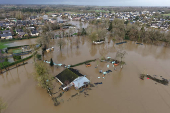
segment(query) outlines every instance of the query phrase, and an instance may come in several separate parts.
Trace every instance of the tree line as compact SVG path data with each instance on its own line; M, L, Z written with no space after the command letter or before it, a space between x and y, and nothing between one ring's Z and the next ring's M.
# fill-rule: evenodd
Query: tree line
M110 39L118 41L126 40L130 40L135 41L142 43L147 43L156 45L160 45L162 44L165 46L170 46L170 31L165 31L160 29L150 28L147 27L143 25L141 25L137 22L133 24L130 23L120 19L115 18L113 21L110 21L106 19L94 20L90 21L90 25L88 28L87 32L89 36L89 37L92 41L97 40L102 38L106 38L107 37L110 41Z

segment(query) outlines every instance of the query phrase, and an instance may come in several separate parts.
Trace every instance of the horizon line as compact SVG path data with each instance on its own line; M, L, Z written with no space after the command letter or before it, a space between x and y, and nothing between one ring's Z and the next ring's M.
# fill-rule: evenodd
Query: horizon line
M64 5L77 6L96 6L105 7L170 7L170 6L155 6L157 5L153 6L155 5L151 6L140 6L136 5L136 6L135 5L129 6L125 6L121 5L123 6L115 5L112 6L108 5L83 5L69 4L36 4L38 3L30 4L22 4L24 3L18 4L19 3L15 4L9 4L11 3L7 4L6 3L4 4L0 4L1 5Z

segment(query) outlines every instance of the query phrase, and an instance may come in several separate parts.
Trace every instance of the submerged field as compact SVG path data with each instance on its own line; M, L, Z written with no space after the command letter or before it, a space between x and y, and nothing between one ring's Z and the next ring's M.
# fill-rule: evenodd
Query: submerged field
M68 65L73 65L84 61L89 60L100 58L103 56L107 57L108 56L114 58L118 50L123 48L127 53L124 59L123 59L126 63L122 70L117 65L116 72L110 63L100 62L96 61L91 63L92 67L86 67L85 65L81 65L74 68L79 70L83 75L87 75L87 77L92 83L99 82L103 83L91 88L93 90L89 90L86 92L90 95L86 96L82 92L79 96L70 97L78 92L73 88L67 92L64 92L63 96L58 100L62 103L58 106L55 106L51 98L46 91L39 87L37 85L33 77L34 72L33 65L33 59L29 60L27 65L25 65L9 71L0 75L0 94L8 105L8 108L1 113L35 113L33 112L42 113L48 113L46 112L55 113L67 113L65 112L73 113L77 112L86 113L101 113L105 112L122 113L161 113L159 112L169 113L170 109L170 85L166 86L155 82L149 79L142 80L138 78L141 73L146 73L152 75L157 75L157 78L161 76L169 80L170 78L169 71L170 63L170 49L165 47L150 45L139 45L134 42L130 41L126 43L121 45L117 45L113 42L99 45L92 45L87 39L87 37L80 37L79 47L77 49L76 38L78 37L72 37L73 46L70 46L69 39L65 38L67 44L63 47L61 52L58 45L56 44L58 39L51 40L50 47L54 47L54 51L45 54L44 59L50 61L51 57L55 63L60 63ZM51 72L51 76L55 76L61 72L64 68L49 67ZM58 92L60 84L55 80L53 81L55 88L56 96L63 91ZM103 75L98 72L102 69L104 71L109 69L113 71L106 75L103 80ZM13 43L13 45L26 44L31 44L33 41L25 41ZM109 68L106 66L109 65Z

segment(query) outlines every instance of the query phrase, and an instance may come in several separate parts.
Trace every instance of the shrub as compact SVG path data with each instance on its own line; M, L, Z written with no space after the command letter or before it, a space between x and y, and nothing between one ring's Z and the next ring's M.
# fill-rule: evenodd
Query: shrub
M54 64L52 59L51 57L50 66L53 66Z
M5 62L8 62L8 58L5 58Z
M20 60L21 58L21 56L19 56L13 55L14 60Z
M37 59L41 60L41 56L42 55L38 54L36 56Z

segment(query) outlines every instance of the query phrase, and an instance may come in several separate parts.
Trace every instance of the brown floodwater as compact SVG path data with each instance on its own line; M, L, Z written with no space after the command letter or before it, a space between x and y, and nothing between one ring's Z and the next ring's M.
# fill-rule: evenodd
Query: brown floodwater
M0 95L3 99L8 105L8 108L1 113L67 113L65 112L74 113L79 113L77 112L86 113L101 113L105 112L110 113L162 113L160 112L169 113L170 111L170 85L166 86L155 82L149 79L145 79L143 80L139 79L139 74L144 73L152 75L157 75L158 79L161 76L169 80L170 78L169 71L170 63L170 49L165 47L150 45L138 45L131 41L122 45L117 45L113 42L99 45L92 45L87 39L87 37L79 37L78 49L77 46L77 37L65 38L66 44L60 52L59 46L56 44L59 39L55 39L51 41L50 46L55 48L53 52L45 53L44 59L49 61L52 57L55 63L60 63L68 65L74 64L88 60L95 59L103 57L102 56L115 58L116 51L123 48L127 53L123 59L126 63L122 70L117 65L116 72L110 63L99 62L97 61L91 63L92 67L86 67L83 65L74 68L77 69L83 74L88 76L86 77L91 80L92 83L97 82L103 82L103 84L100 84L88 91L89 96L84 97L84 93L81 94L72 98L71 95L72 95L78 92L73 88L67 92L66 91L59 100L62 103L58 106L54 106L51 98L46 91L39 87L37 85L33 77L33 59L28 60L28 64L14 69L0 75ZM61 68L63 67L58 68L54 67L50 69L53 77L65 69ZM105 76L105 80L99 72L100 68L104 71L109 69L113 71ZM17 45L25 43L26 44L30 44L33 42L28 40L24 40L20 42L12 43ZM54 91L58 91L59 83L52 81L55 85ZM108 63L111 67L107 68ZM99 66L95 68L97 64ZM72 45L69 43L72 42ZM59 94L55 94L56 96Z

